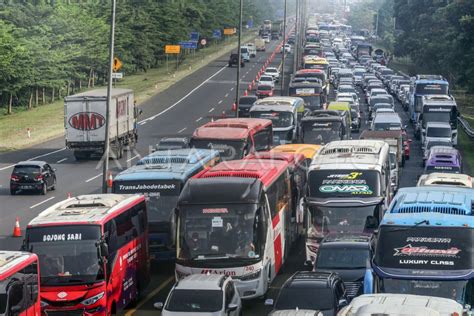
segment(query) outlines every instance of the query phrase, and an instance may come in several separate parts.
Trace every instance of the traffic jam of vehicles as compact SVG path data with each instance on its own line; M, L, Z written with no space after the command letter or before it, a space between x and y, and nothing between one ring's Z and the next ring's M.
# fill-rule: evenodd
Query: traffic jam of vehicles
M166 263L174 264L174 283L165 301L153 304L164 315L243 315L247 304L264 304L272 315L298 315L297 310L312 315L370 315L389 311L394 315L460 315L471 312L474 301L474 191L471 177L463 173L462 155L456 148L458 141L456 100L450 95L449 82L440 75L422 74L411 77L399 74L387 66L382 54L349 26L338 23L332 15L310 14L302 34L284 33L281 24L265 20L257 40L241 47L241 54L231 53L228 66L242 67L266 48L267 43L278 40L280 54L300 54L296 72L291 74L285 94L277 95L275 87L283 78L279 67L268 66L256 84L255 94L242 96L233 111L234 116L210 121L195 129L189 138L175 136L161 139L153 152L112 178L111 193L70 197L44 210L27 225L21 251L0 251L0 315L113 315L136 303L147 289L151 267ZM99 90L67 97L65 101L65 123L76 128L66 129L66 144L78 161L103 154L105 142L109 141L114 158L121 158L124 150L138 141L136 121L139 113L133 102L133 90L114 89L109 139L105 139L105 91ZM56 170L43 161L24 161L16 165L10 178L10 192L30 191L46 194L56 186ZM411 153L419 150L423 160L417 186L401 187L401 180ZM274 281L296 254L303 268L284 281L274 299L266 296ZM411 148L413 138L421 142L421 148ZM300 243L305 251L292 252ZM404 125L408 116L411 126Z

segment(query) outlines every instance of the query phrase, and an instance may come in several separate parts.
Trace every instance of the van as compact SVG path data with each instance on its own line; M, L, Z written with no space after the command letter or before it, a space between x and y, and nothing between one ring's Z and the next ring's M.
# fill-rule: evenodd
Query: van
M253 43L247 43L246 45L249 51L250 58L251 57L256 57L257 52L256 45Z
M249 62L250 60L250 52L248 47L246 46L241 46L241 55L242 59L246 62Z

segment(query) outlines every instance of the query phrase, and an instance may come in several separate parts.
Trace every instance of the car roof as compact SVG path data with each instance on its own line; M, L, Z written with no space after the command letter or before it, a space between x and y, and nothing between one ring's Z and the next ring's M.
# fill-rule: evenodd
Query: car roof
M448 122L427 122L426 128L427 127L447 127L451 128L450 123Z
M20 165L23 166L45 166L43 165L48 164L44 161L36 161L32 160L30 161L22 161L16 164L15 167Z
M327 288L330 286L330 280L338 275L333 272L319 271L298 271L286 281L283 287L284 288L299 287L303 287L314 288L315 286Z
M224 282L228 277L226 275L218 274L191 274L178 281L176 285L175 284L175 289L185 289L206 290L221 290Z

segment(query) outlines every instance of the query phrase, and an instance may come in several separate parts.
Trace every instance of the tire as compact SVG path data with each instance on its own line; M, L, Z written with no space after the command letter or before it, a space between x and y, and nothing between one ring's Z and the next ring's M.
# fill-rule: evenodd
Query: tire
M45 183L44 183L40 192L41 195L46 195L48 190L47 188L47 184Z
M57 181L55 177L52 185L50 189L53 191L56 190L55 185L56 187Z
M10 194L13 196L17 194L17 191L11 188L10 189Z

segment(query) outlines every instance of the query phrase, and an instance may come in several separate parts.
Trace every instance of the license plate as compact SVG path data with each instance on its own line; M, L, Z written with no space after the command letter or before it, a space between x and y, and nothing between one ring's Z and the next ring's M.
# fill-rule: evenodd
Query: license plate
M22 189L30 189L34 188L30 185L23 185L19 187Z

